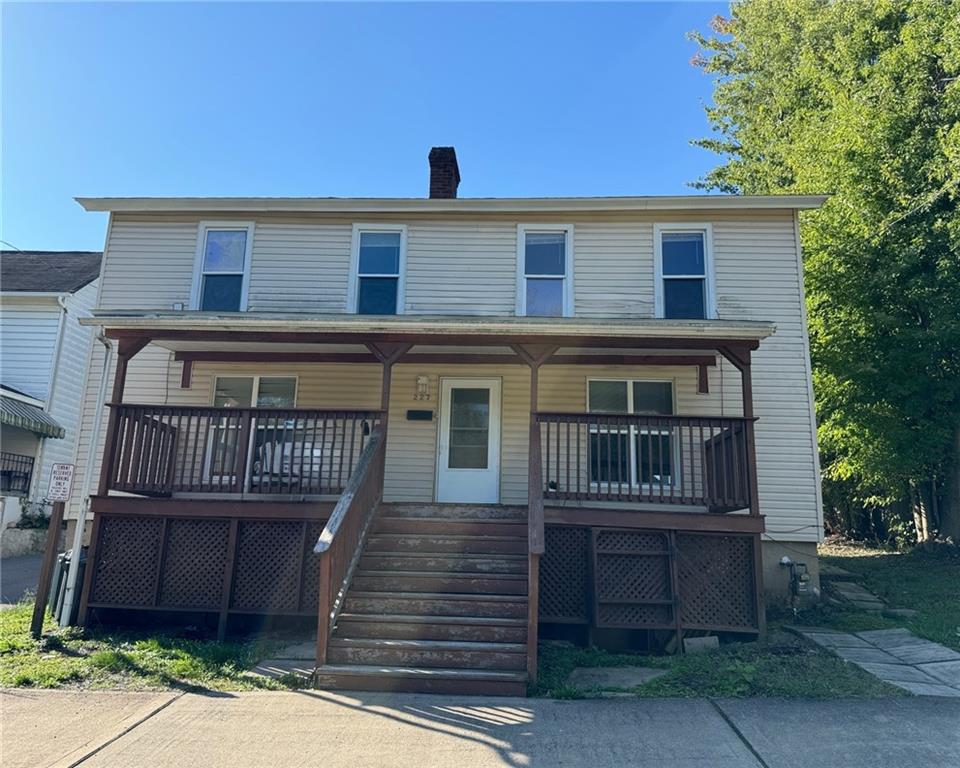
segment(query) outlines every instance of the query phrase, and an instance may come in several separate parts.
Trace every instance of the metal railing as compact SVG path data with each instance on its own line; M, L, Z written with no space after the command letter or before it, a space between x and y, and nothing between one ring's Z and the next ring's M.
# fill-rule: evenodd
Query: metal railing
M30 488L34 465L34 457L8 452L0 452L0 491L14 495L26 495Z

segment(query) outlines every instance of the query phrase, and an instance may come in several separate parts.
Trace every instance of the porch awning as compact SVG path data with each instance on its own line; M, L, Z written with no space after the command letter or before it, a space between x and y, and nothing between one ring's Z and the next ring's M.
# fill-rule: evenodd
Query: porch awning
M65 437L65 430L53 417L38 407L10 397L0 395L0 424L22 428L44 437L61 438Z
M775 333L775 323L762 321L718 320L618 319L449 316L404 315L377 317L342 314L334 315L262 313L248 312L216 314L191 311L148 313L133 311L96 312L93 317L80 319L82 324L103 326L113 333L107 335L139 336L154 339L239 339L245 335L267 341L287 340L309 343L391 340L436 344L464 341L479 344L509 343L518 339L581 343L617 342L621 345L655 341L676 342L678 346L705 346L714 341L734 340L757 342Z

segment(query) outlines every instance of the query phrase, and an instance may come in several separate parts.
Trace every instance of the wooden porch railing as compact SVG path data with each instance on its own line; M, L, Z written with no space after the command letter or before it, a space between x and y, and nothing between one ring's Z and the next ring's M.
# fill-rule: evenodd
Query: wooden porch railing
M382 495L386 449L385 432L379 428L371 436L343 493L325 526L314 549L319 556L319 608L316 663L318 667L326 662L328 643L355 567L363 548L364 541Z
M149 496L165 496L176 492L260 494L341 494L371 434L383 418L381 411L254 408L230 408L113 404L106 442L99 494L113 490Z
M705 507L712 512L725 512L756 507L751 500L751 478L756 472L753 445L753 419L737 417L670 416L582 413L537 413L541 428L541 449L543 465L542 489L545 500L578 500L668 504Z

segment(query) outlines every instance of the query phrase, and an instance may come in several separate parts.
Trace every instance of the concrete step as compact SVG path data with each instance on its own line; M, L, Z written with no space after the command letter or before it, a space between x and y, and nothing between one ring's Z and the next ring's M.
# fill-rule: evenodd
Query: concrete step
M359 591L372 592L446 593L457 594L500 594L523 595L527 594L527 576L511 574L455 573L402 571L378 571L358 570L353 577L351 588Z
M367 592L350 589L347 594L344 607L346 613L447 616L515 618L527 618L527 596L501 595L476 595L433 593Z
M368 691L412 692L503 696L525 696L527 676L525 672L505 671L449 669L326 664L315 672L314 682L317 688Z
M341 613L337 622L336 633L346 637L395 639L450 640L488 642L525 643L527 635L525 618L516 618L413 615L393 614L388 615Z
M463 535L427 535L387 533L376 533L369 536L366 543L365 552L418 553L454 553L477 554L528 554L528 544L526 536L518 537Z
M450 520L456 519L465 520L504 520L527 521L527 508L523 506L445 504L397 503L386 503L380 505L380 515L394 517L435 518Z
M500 554L490 556L459 554L428 554L377 552L367 552L362 555L358 567L363 570L378 570L455 573L453 572L527 574L528 555Z
M335 664L394 666L425 668L500 670L524 671L526 664L526 644L481 642L369 638L335 637L331 638L327 654L328 663Z
M527 522L514 522L495 519L470 519L427 517L420 518L409 516L399 517L387 516L381 513L374 523L372 534L392 533L414 535L437 535L513 537L526 540L527 534Z

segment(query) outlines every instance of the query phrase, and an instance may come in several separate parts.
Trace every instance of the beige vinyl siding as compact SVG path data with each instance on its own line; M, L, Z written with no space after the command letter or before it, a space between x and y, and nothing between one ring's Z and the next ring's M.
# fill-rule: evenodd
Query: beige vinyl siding
M346 223L321 226L302 222L277 222L262 219L255 227L248 301L248 311L341 313L346 311L346 304L352 227Z
M198 220L193 218L159 217L136 217L113 215L105 251L99 307L103 309L152 309L171 310L175 301L189 306L196 251Z
M405 312L411 314L435 314L514 315L516 303L517 229L513 223L430 222L410 225L407 237L406 294Z
M653 227L651 222L599 223L576 223L574 234L574 283L576 316L595 318L652 317L654 309L653 270Z
M767 515L767 535L777 539L816 541L820 535L823 520L819 510L816 437L812 428L809 380L811 376L804 322L804 311L796 239L791 215L747 221L724 220L714 224L713 232L717 303L720 318L775 321L777 333L762 342L754 354L752 375L755 413L758 418L756 440L761 514Z

